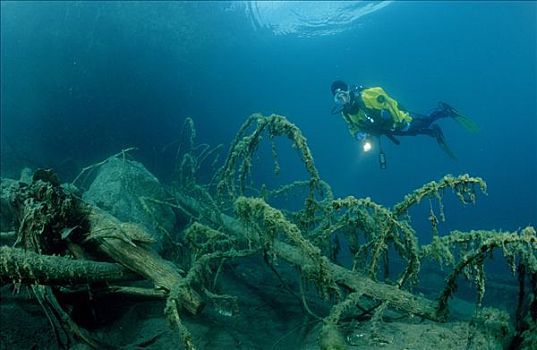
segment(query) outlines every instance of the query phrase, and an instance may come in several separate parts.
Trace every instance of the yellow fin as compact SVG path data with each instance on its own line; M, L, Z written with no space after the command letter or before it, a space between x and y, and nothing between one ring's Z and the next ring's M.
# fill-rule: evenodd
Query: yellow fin
M467 130L470 132L474 133L478 132L480 128L479 127L477 123L471 119L463 115L456 113L453 117L453 119Z

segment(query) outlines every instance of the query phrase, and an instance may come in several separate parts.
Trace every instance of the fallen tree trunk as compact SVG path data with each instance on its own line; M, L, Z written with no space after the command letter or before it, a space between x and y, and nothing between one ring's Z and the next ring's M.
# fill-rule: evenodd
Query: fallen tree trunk
M347 269L329 261L326 259L328 270L335 282L353 291L359 290L365 296L381 302L387 302L389 306L395 309L422 317L435 321L442 321L444 316L436 313L436 303L424 297L420 297L391 285L374 281L360 273ZM308 269L317 269L316 261L310 256L295 246L277 239L275 239L271 247L272 253L308 274ZM238 220L222 213L221 220L226 231L238 239L244 241L248 240L247 228ZM178 203L183 206L188 207L190 211L195 212L200 206L192 197L178 197L175 198L185 198L185 203ZM254 209L250 208L253 213Z
M173 290L179 299L179 303L192 314L197 314L203 306L201 296L184 282L176 265L164 259L148 246L144 246L138 231L131 226L127 230L123 223L113 216L102 210L92 207L88 217L90 224L90 231L87 239L97 242L97 248L115 261L153 282L155 288L165 290L169 292Z
M329 267L336 283L344 286L353 291L359 290L365 296L375 300L386 302L393 308L405 312L419 316L435 321L441 321L442 317L436 313L436 303L426 298L420 297L391 285L383 283L376 282L361 274L332 263L330 263ZM273 248L275 254L290 263L303 269L304 267L313 266L313 260L306 257L296 248L288 244L281 242L275 242Z
M69 257L44 255L18 248L5 247L0 247L0 280L3 283L13 282L31 284L43 284L47 285L66 284L82 284L100 282L113 282L140 279L138 275L118 264L105 262L98 262L68 258Z

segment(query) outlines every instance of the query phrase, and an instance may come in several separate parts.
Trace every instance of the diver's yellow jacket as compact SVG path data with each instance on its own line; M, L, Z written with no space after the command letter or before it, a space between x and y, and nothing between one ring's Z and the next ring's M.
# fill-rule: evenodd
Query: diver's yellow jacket
M349 127L349 130L353 136L358 132L362 131L368 133L381 134L389 130L395 130L409 124L413 120L407 111L402 110L397 101L389 96L381 87L362 88L354 97L349 106L346 106L342 111L343 116Z

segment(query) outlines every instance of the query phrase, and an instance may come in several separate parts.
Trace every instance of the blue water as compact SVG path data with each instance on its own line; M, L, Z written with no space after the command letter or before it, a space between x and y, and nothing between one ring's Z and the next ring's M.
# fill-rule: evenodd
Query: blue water
M70 181L83 167L133 145L140 149L134 155L162 180L170 180L173 169L174 152L162 153L162 148L179 137L185 117L194 118L200 142L228 145L241 124L253 112L282 114L301 128L313 153L320 176L332 186L336 196L368 197L388 207L398 202L408 192L443 175L468 173L485 178L489 187L488 196L480 196L476 206L462 206L451 195L445 195L447 221L441 230L497 229L514 230L537 222L537 56L537 7L535 2L399 2L375 3L170 2L166 3L114 2L1 2L1 168L3 176L17 176L22 167L53 167L65 181ZM440 100L446 101L476 121L482 129L473 136L451 120L439 121L447 140L459 160L453 161L440 150L433 139L423 136L402 138L399 147L385 140L383 145L389 162L386 171L378 168L376 153L364 154L349 134L341 117L330 113L334 103L328 87L335 78L370 86L380 86L410 110L428 114ZM279 148L283 180L305 174L295 151L284 143ZM273 181L271 157L257 163L258 182ZM416 227L430 230L426 218L415 220Z

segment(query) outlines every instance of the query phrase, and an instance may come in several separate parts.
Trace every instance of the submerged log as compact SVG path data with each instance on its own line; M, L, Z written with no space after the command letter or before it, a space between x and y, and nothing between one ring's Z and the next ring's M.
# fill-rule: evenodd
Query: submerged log
M358 272L349 270L334 263L326 259L328 271L334 282L353 291L360 290L363 295L377 301L383 302L387 302L392 308L428 319L435 321L443 321L444 315L437 314L436 303L426 298L418 296L388 284L377 282ZM307 269L316 269L316 264L314 259L306 254L300 249L288 243L275 239L271 247L273 253L304 272L308 274ZM233 217L223 214L222 213L221 218L225 230L240 240L246 241L248 236L247 229L240 221ZM188 207L193 211L201 206L192 198L187 196L185 203L179 203Z
M5 247L0 247L0 281L3 283L13 282L29 284L64 285L83 284L99 282L113 282L140 279L138 275L118 264L105 262L98 262L76 259L60 256L54 256L39 254L18 248Z
M353 291L359 290L365 296L378 301L386 302L393 308L411 314L423 317L430 320L437 321L441 321L443 316L437 315L436 308L436 303L426 298L417 296L409 292L399 289L395 286L389 285L384 283L376 282L366 276L329 262L329 268L334 280L337 284L342 285ZM290 263L303 269L314 266L313 261L306 256L298 249L284 242L275 242L273 248L275 254Z
M151 248L145 245L147 241L139 227L125 224L106 212L95 207L91 207L88 218L90 223L90 231L87 239L96 242L97 248L115 261L153 282L155 288L173 292L180 298L179 303L192 314L198 313L203 306L201 296L184 282L176 265L164 259Z

